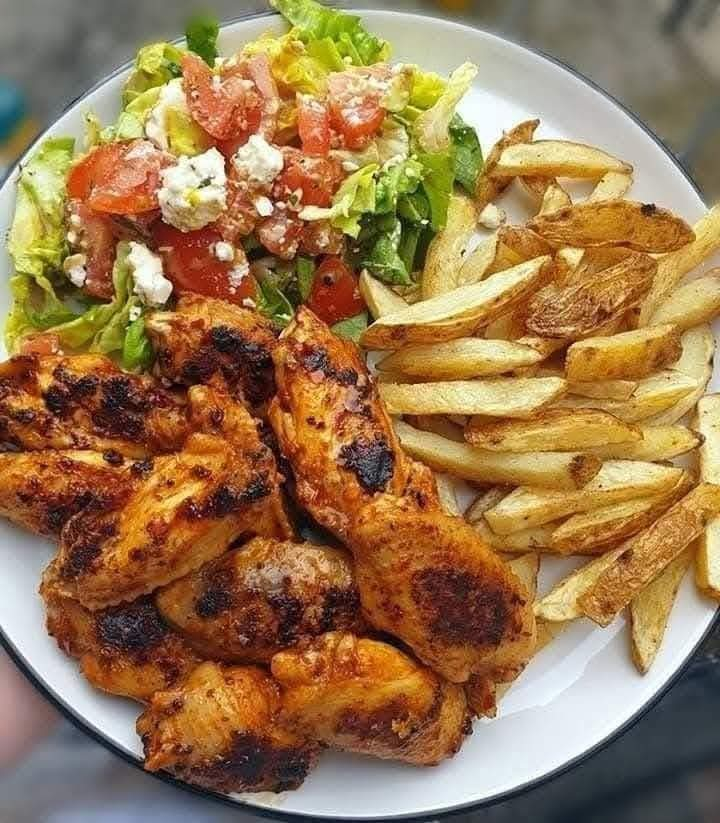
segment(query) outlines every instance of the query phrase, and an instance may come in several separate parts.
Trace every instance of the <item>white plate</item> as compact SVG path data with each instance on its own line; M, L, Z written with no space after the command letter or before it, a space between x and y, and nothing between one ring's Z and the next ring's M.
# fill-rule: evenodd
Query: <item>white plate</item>
M641 678L631 664L626 633L621 621L604 631L579 622L537 657L502 702L496 721L475 723L475 732L455 758L429 770L328 753L300 790L279 796L248 795L238 799L268 813L366 819L437 815L443 811L489 802L525 788L583 756L630 722L661 692L698 644L714 618L713 606L698 596L689 576L678 599L663 646L650 673ZM631 162L637 171L633 197L667 206L693 222L704 212L704 205L693 184L655 138L608 97L565 68L544 57L492 35L453 23L406 14L374 11L364 13L368 26L392 42L395 57L446 74L466 59L479 64L478 82L461 107L463 115L476 126L486 151L503 129L531 116L542 117L541 136L560 136L596 144ZM7 646L32 677L85 729L136 763L142 751L133 729L138 710L135 704L95 692L81 677L74 662L63 655L43 629L43 608L36 592L41 573L53 550L49 544L0 522L0 624ZM82 135L82 112L92 107L106 123L115 118L124 72L113 76L72 107L47 133ZM225 53L281 24L278 18L261 15L224 27L220 46ZM11 220L14 198L12 180L0 192L0 230L3 236ZM3 247L0 251L0 316L4 316L9 304L7 282L11 264ZM564 571L560 562L544 562L541 592ZM523 204L506 200L511 212ZM711 386L718 386L717 368Z

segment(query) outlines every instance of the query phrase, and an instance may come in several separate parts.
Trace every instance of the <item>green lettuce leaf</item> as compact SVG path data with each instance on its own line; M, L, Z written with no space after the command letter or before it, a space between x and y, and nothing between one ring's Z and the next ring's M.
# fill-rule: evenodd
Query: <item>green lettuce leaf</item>
M410 96L409 105L416 109L422 110L426 110L436 104L446 87L446 80L437 74L432 72L423 72L414 66L413 82Z
M350 58L354 65L367 65L387 59L389 55L389 44L366 31L359 17L336 9L328 8L313 0L270 0L271 5L287 20L301 31L305 40L331 39L335 44L341 56Z
M139 371L148 369L154 360L154 351L145 329L145 316L140 316L127 326L122 347L122 367L129 371Z
M7 249L13 260L16 273L37 278L59 270L66 253L65 223L66 177L73 158L74 140L70 138L45 140L22 169L18 180L15 213L7 241Z
M161 42L149 45L139 50L135 63L135 67L125 84L123 92L123 107L127 107L136 97L149 89L163 85L172 79L181 76L180 62L182 57L182 50L173 44Z
M185 33L188 49L197 54L212 68L218 55L217 42L219 31L219 23L215 17L206 13L201 13L192 17L187 24Z
M337 70L335 63L335 55L339 59L340 65L344 68L342 60L333 42L327 38L310 43L306 46L300 38L300 33L294 29L280 37L265 35L243 47L243 54L248 56L259 53L265 53L269 58L273 77L281 87L296 92L318 96L324 95L327 87L327 78L330 72Z
M258 293L255 299L258 311L270 319L278 326L282 328L288 325L294 313L294 309L291 303L279 288L268 280L263 280L258 282Z
M376 189L375 174L379 167L375 164L369 164L350 175L342 184L334 196L332 206L328 208L312 206L306 206L300 213L301 218L307 220L329 219L334 227L338 228L350 236L357 237L360 230L360 219L363 214L374 211L376 202Z
M334 324L331 329L337 336L357 342L358 342L362 333L368 327L368 313L364 311L354 316L345 319Z
M434 231L438 231L444 227L446 222L448 206L453 187L454 177L453 161L448 153L422 153L416 157L423 167L423 175L422 186L430 206L430 222Z
M449 127L457 106L461 99L468 90L477 74L478 68L470 63L465 63L452 73L443 92L432 106L418 116L413 125L413 132L421 149L426 152L437 152L446 151L450 144Z
M297 278L299 294L302 301L306 301L310 295L315 275L315 264L312 258L302 257L298 257L296 265Z
M411 223L424 224L428 222L430 215L430 204L427 196L423 190L419 190L408 194L401 195L398 200L397 209L398 216Z
M404 161L391 164L381 172L377 179L376 190L375 214L396 213L399 197L416 191L422 179L423 167L418 160L409 159Z
M362 267L366 268L375 276L382 281L390 284L407 285L412 282L409 270L399 251L403 233L403 227L400 220L391 220L391 227L376 234L364 246L363 252L360 263Z
M455 180L472 195L474 195L477 179L483 167L483 158L481 146L475 129L466 123L457 113L450 122L449 130L451 142L451 150Z
M34 277L24 274L17 274L10 279L10 288L13 299L13 304L5 323L4 334L6 348L11 353L17 350L20 340L28 334L37 331L43 331L73 319L75 315L57 296L51 282L44 276Z

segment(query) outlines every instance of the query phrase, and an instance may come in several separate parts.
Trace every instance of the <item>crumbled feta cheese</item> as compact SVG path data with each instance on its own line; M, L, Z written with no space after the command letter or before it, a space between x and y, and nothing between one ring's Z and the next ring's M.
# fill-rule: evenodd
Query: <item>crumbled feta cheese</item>
M249 273L249 265L247 261L244 261L235 266L228 272L229 290L231 294L235 293Z
M348 160L343 160L342 163L342 167L344 171L349 172L354 172L360 169L360 165L354 161Z
M163 305L169 298L173 288L172 284L164 275L161 258L152 252L143 244L131 241L128 262L132 270L134 282L134 291L146 305L157 306Z
M175 78L161 88L159 97L157 102L150 111L145 122L145 132L148 138L160 148L168 151L170 145L167 126L168 120L168 115L170 111L185 113L189 116L189 110L186 97L181 78Z
M478 218L478 223L483 227L489 230L496 230L506 221L507 217L506 213L501 208L490 202L482 211Z
M132 323L139 319L142 315L142 308L138 306L132 306L129 310L128 315L128 319L130 323Z
M179 157L177 164L164 169L161 173L162 186L157 193L164 221L183 231L190 231L200 229L217 219L226 208L227 190L227 182L223 155L216 149L212 148L204 153L193 157Z
M254 309L256 308L256 302L251 298L247 297L242 300L242 305L247 308Z
M87 259L85 254L74 254L67 257L63 263L63 268L64 272L72 284L79 288L83 287L87 278L87 269L86 271Z
M79 214L73 212L70 216L69 220L71 225L75 228L80 228L82 225L82 220Z
M252 134L246 144L240 147L234 157L233 162L239 172L244 173L249 180L264 185L269 185L283 169L284 161L282 152L268 143L262 136Z
M69 244L73 246L77 245L78 241L78 236L77 232L71 229L72 230L68 231L66 237Z
M267 217L273 214L273 205L270 199L264 196L259 196L254 199L253 203L257 212L260 217Z
M219 241L213 245L213 253L216 258L222 262L230 262L234 260L235 254L235 250L232 244L224 241Z

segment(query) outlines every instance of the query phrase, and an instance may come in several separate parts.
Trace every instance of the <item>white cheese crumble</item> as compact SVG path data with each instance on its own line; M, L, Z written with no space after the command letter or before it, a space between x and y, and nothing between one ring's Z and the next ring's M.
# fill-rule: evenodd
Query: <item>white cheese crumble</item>
M229 290L231 294L235 294L237 290L249 273L249 265L246 260L234 267L228 272Z
M161 173L162 186L157 193L164 221L184 232L200 229L217 219L226 208L227 192L227 182L223 155L216 148L212 148L202 154L192 157L179 157L177 164L164 169Z
M164 276L162 260L159 256L153 253L143 244L131 241L128 262L132 270L134 282L134 291L146 305L157 306L163 305L169 298L173 288L172 283Z
M86 268L87 262L87 257L83 254L74 254L67 257L63 263L63 269L66 275L72 284L79 288L83 287L87 278L87 272Z
M284 163L282 152L268 143L261 135L251 135L247 143L240 147L233 158L233 162L238 171L245 174L250 181L263 185L269 185L283 169Z
M142 308L138 306L133 306L129 309L128 316L129 323L132 323L139 319L142 315Z
M488 203L483 209L478 218L478 224L489 230L496 230L506 222L507 216L504 210L492 203Z
M253 203L257 212L260 217L267 217L272 215L273 211L273 205L270 199L264 196L259 196L254 199Z
M216 258L222 262L233 262L235 255L235 250L232 244L224 241L217 241L213 247L213 253Z
M160 148L164 150L169 150L170 144L167 125L169 111L183 112L189 116L189 110L186 97L181 78L175 78L161 88L159 97L157 102L150 111L145 122L145 132L148 138Z

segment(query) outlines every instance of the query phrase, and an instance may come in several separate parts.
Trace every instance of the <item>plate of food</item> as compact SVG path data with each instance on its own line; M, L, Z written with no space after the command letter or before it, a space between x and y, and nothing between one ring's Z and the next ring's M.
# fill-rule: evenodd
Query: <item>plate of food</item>
M182 42L153 44L76 103L37 141L0 191L0 222L8 234L0 255L5 354L0 370L0 531L0 627L5 646L33 681L78 724L120 755L161 777L269 815L368 820L435 816L508 797L577 762L636 719L670 684L713 623L720 586L720 417L712 324L720 312L720 278L711 263L720 243L720 209L708 209L691 181L658 140L606 95L562 65L501 38L447 21L382 10L355 16L304 0L274 0L275 11L222 26L196 17Z

